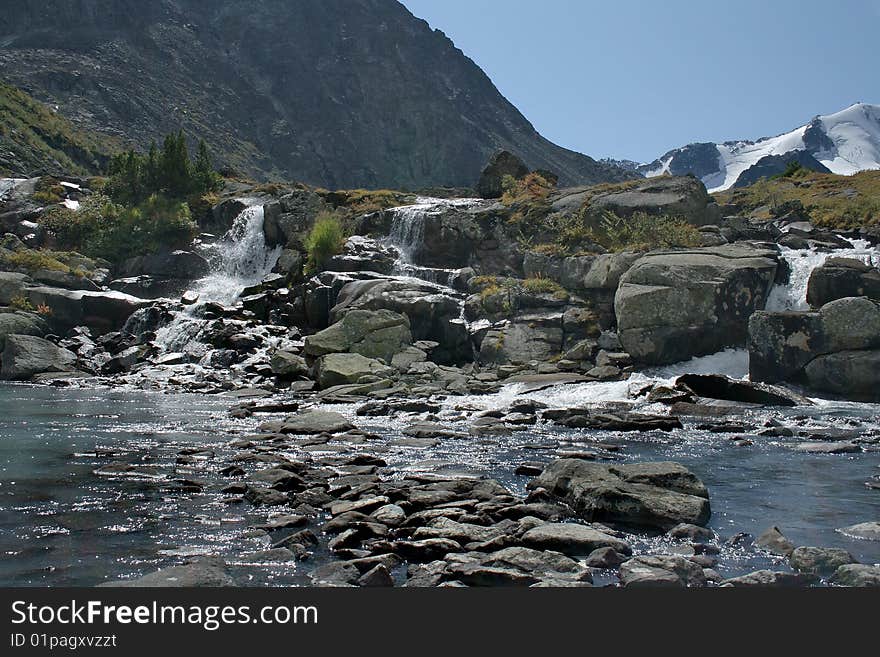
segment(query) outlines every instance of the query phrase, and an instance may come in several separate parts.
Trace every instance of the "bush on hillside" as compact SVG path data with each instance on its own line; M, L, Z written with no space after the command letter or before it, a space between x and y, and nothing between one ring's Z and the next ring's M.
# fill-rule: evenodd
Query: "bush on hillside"
M660 248L685 247L699 246L701 239L700 231L685 220L677 217L649 215L643 212L638 212L628 217L622 217L610 212L604 212L596 226L587 226L582 236L612 252L627 251L647 251Z
M345 235L342 224L338 216L331 212L322 212L318 216L310 232L305 241L305 245L308 256L306 267L308 272L322 271L331 257L341 252L345 239Z

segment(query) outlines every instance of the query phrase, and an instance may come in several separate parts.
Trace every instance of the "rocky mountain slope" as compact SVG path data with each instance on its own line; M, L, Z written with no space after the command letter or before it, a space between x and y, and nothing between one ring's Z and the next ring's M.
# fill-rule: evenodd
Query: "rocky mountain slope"
M394 0L257 0L250 2L191 0L48 0L37 3L0 0L0 76L53 106L74 123L133 141L140 147L179 127L195 138L205 138L221 164L257 178L295 179L332 188L453 186L474 185L485 162L494 151L505 148L521 156L530 167L551 170L566 184L621 180L634 175L550 143L499 93L488 77L441 32L433 30Z
M29 176L41 173L77 175L96 172L106 164L110 153L119 147L114 140L95 133L78 129L63 117L17 88L0 82L0 176L15 174Z
M865 170L880 169L880 106L858 103L836 113L817 117L807 124L785 134L756 141L740 141L720 143L695 143L671 151L651 163L638 167L639 172L649 177L665 174L678 175L692 174L702 179L711 192L746 186L753 183L760 177L782 172L793 159L806 168L822 172L849 175Z

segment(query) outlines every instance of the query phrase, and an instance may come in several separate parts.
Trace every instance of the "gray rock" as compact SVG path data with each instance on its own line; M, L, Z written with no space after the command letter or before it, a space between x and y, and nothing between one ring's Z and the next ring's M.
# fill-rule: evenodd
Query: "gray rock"
M865 540L874 541L880 541L880 522L865 522L839 529L838 531L843 534L849 536Z
M5 349L6 339L8 335L25 335L38 337L42 337L48 334L50 329L45 320L39 314L28 312L16 311L0 313L0 352Z
M808 283L807 300L813 308L820 308L830 302L836 300L849 297L868 297L873 299L880 300L880 270L856 259L838 258L829 258L822 266L813 270Z
M650 253L639 260L622 277L615 299L619 338L626 351L640 364L664 364L678 362L696 356L714 353L726 347L740 345L747 339L749 318L755 311L763 308L775 279L778 254L774 251L741 244L670 252Z
M77 357L73 352L59 347L43 338L27 335L7 335L5 342L5 346L2 356L2 369L0 369L0 378L7 380L27 380L37 374L52 373L74 372L76 368Z
M801 573L779 572L767 570L760 570L737 577L726 579L721 582L721 586L726 587L771 587L775 588L790 587L801 587L808 586L815 581L814 577L808 574Z
M324 330L305 339L305 353L310 356L317 357L329 354L351 352L370 358L381 359L389 363L395 355L413 343L409 320L406 316L396 312L382 309L374 311L360 310L352 310L345 314L341 320Z
M842 586L853 587L880 587L880 566L875 565L853 564L846 564L839 567L835 572L831 579L832 583Z
M274 426L278 423L265 423L266 430L278 429L279 433L300 434L342 433L356 428L342 415L331 411L315 410L301 412L295 415L287 417L279 426Z
M394 587L394 581L386 566L381 563L359 577L357 583L363 587Z
M771 527L759 536L755 541L755 546L768 552L782 556L789 557L795 549L794 544L789 541L781 532L777 527Z
M124 587L153 588L180 587L184 588L197 587L228 587L235 586L235 582L227 572L226 565L222 560L215 558L203 558L188 564L169 567L143 576L135 579L104 583L99 585L103 587Z
M715 223L719 217L719 213L702 182L697 178L690 176L675 177L669 176L658 176L628 187L621 191L615 190L594 195L590 200L587 210L588 214L598 214L604 211L611 211L620 216L627 217L639 211L651 215L665 215L683 217L690 223L697 226Z
M611 569L616 568L627 560L627 556L610 547L603 547L595 550L589 554L583 564L589 567L600 569Z
M798 571L810 574L825 575L833 573L841 566L859 562L846 550L835 548L805 547L798 547L791 554L789 558L791 566Z
M304 376L309 373L309 368L305 359L298 355L284 351L275 351L272 355L270 361L270 366L273 374L280 377L289 379Z
M673 463L651 463L608 466L576 459L562 459L550 464L541 475L528 484L529 488L542 488L569 504L581 516L590 521L611 522L668 530L680 523L705 525L711 514L706 488L700 480L681 465Z
M332 353L321 357L317 363L317 376L320 387L324 389L342 385L359 383L363 377L371 377L386 378L392 375L392 369L377 360L354 353Z
M600 548L609 547L622 554L631 554L631 548L626 542L595 529L583 525L566 523L548 523L529 530L522 537L522 543L528 547L540 550L553 550L569 555L587 555Z
M694 587L705 586L706 580L703 570L700 566L683 557L675 555L660 555L658 556L639 556L627 561L620 566L620 581L624 587Z

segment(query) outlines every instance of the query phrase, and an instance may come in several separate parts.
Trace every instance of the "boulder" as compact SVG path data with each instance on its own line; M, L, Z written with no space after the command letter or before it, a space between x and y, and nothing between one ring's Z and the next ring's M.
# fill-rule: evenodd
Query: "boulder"
M544 488L552 495L567 503L581 516L589 521L610 522L666 531L681 523L705 525L711 515L706 487L698 478L681 465L674 463L648 463L608 466L577 459L561 459L550 464L541 475L529 483L529 488Z
M379 310L352 310L344 314L340 320L326 329L305 339L305 353L310 356L318 357L333 353L356 353L369 358L378 358L390 363L393 357L412 344L413 340L408 317L397 312L381 309Z
M839 529L838 531L844 535L870 541L880 541L880 522L865 522Z
M355 235L347 239L340 254L333 256L329 261L326 269L343 272L370 271L385 274L391 273L400 254L395 248L383 244L373 239L359 235Z
M880 587L880 566L876 565L854 564L846 564L839 567L831 578L831 582L840 586L853 587Z
M815 579L812 575L801 573L781 572L766 570L760 570L740 576L723 580L720 586L727 587L752 587L771 588L800 587L809 586Z
M125 261L120 268L120 274L129 277L146 275L156 278L189 281L205 276L210 268L208 261L202 256L193 252L181 250L174 250L134 257Z
M24 297L24 290L28 287L33 285L33 281L30 276L22 273L5 271L0 271L0 305L9 305L14 298L20 297Z
M708 248L650 253L639 260L622 277L614 299L620 342L637 363L650 365L667 364L717 352L726 347L742 345L747 339L749 318L755 311L763 308L775 279L778 253L746 244L736 244Z
M481 343L479 357L481 362L501 364L524 364L533 361L547 362L560 356L564 343L563 313L558 312L517 315L512 321L502 323L488 330Z
M304 357L289 352L281 351L277 351L272 354L270 361L270 366L273 374L282 378L291 379L309 374L309 367Z
M28 312L18 311L10 312L0 313L0 353L5 349L6 340L9 335L24 335L42 337L49 333L49 327L44 318L37 314Z
M812 271L808 284L807 301L814 308L820 308L829 302L848 297L860 297L865 296L873 299L880 300L880 270L859 260L844 258L830 258L821 266Z
M320 387L325 389L341 385L358 383L364 377L389 377L393 371L378 360L369 358L356 353L335 353L322 356L317 362L317 376Z
M97 333L104 333L119 329L136 310L150 305L149 301L115 291L99 292L66 290L59 288L38 286L25 289L24 294L34 307L44 305L51 311L47 318L52 328L60 333L64 333L78 326L86 326Z
M493 155L482 172L476 187L477 194L482 198L487 199L501 198L504 190L502 184L504 177L508 175L517 180L529 174L529 169L519 157L507 151L502 150Z
M695 563L678 555L647 555L635 557L621 564L619 573L621 583L625 588L640 587L681 587L704 586L706 582L706 578L701 567Z
M0 369L0 378L7 380L27 380L37 374L71 372L75 371L77 358L73 352L59 347L43 338L27 335L13 335L6 336L5 346L2 356L2 369Z
M353 310L388 310L404 315L409 319L413 340L437 342L439 346L431 352L431 359L439 363L457 363L468 362L473 359L473 351L465 322L461 319L460 300L454 296L449 289L413 279L381 279L350 281L342 287L330 312L331 321L337 321Z
M735 379L723 375L711 374L686 374L676 379L676 387L683 387L700 397L768 406L780 406L791 407L801 405L813 405L810 400L802 396L779 387Z
M135 579L104 583L98 586L109 587L163 588L168 587L178 588L209 587L230 587L235 586L235 582L228 573L226 565L221 559L212 557L199 559L191 563L177 566L171 566Z
M665 215L685 218L689 223L698 226L716 223L721 215L701 180L691 176L676 177L666 176L658 176L630 185L621 190L613 190L595 195L588 201L587 214L597 215L605 211L610 211L621 217L627 217L638 212L659 216Z
M768 552L782 556L789 557L796 547L785 537L777 527L771 527L758 537L755 541L755 546Z
M829 575L834 573L840 566L857 563L856 559L847 551L839 548L799 547L793 551L789 557L790 564L796 571L817 575Z
M328 411L313 410L301 412L286 418L281 422L272 422L261 425L260 430L290 434L301 434L341 433L354 429L354 425L341 414Z
M600 548L611 548L621 554L631 554L632 550L626 542L593 528L578 524L566 523L548 523L529 530L521 537L523 545L538 550L551 550L571 556L585 556Z
M806 384L810 389L860 401L880 401L880 375L876 366L880 357L880 304L866 297L849 297L830 302L816 312L791 313L757 312L749 322L750 375L752 380L768 382L791 381Z

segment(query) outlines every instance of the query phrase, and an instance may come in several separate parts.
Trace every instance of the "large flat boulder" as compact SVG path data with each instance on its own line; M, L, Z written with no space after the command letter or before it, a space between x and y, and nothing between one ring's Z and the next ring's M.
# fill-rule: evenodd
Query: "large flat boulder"
M720 217L720 212L700 180L692 176L673 177L661 176L648 179L620 190L614 190L593 196L589 201L587 212L592 213L610 211L619 216L626 217L638 212L643 212L649 215L683 217L690 223L699 226L715 223Z
M363 377L387 377L392 374L392 370L378 360L369 358L356 353L336 353L323 356L317 362L318 383L323 390L336 386L359 383Z
M569 505L586 520L613 523L642 528L668 530L680 523L705 525L711 514L707 490L702 481L681 465L669 462L647 463L608 466L576 459L561 459L550 464L541 475L529 483L529 488L543 488Z
M384 309L372 311L356 309L344 314L341 320L324 330L305 339L305 353L310 356L318 357L333 353L356 353L369 358L378 358L390 363L394 355L399 353L412 344L413 340L408 317L400 313Z
M37 286L25 288L24 295L34 306L46 305L50 312L47 319L54 330L63 333L77 326L86 326L99 334L119 329L134 312L153 303L124 293L113 291L101 292L63 289L53 287Z
M719 351L727 347L741 345L747 340L749 316L764 307L776 275L778 255L775 251L745 244L737 244L706 248L649 253L635 263L622 277L615 298L615 308L620 342L637 363L648 365L668 364Z
M76 355L70 351L62 348L40 337L25 335L9 335L6 339L2 357L2 369L0 369L0 378L7 380L27 380L38 374L51 373L72 372L76 370Z

